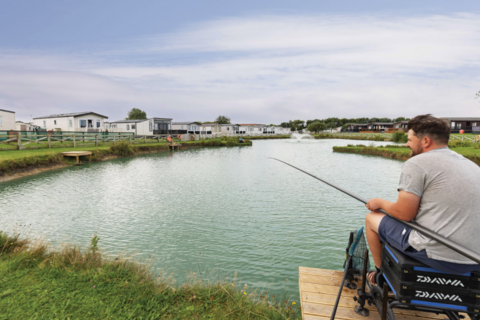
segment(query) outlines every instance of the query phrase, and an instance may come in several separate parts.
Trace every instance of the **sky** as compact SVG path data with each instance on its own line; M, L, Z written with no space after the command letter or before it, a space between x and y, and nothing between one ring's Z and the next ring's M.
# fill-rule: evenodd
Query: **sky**
M148 117L167 117L177 121L212 121L219 115L229 116L236 123L279 123L290 120L307 119L373 117L412 117L419 114L431 113L437 116L480 116L480 103L474 96L480 89L480 2L459 0L387 1L366 0L358 1L257 1L246 0L233 2L223 1L164 0L160 1L89 1L0 1L0 108L15 111L18 120L29 121L33 118L58 113L91 111L106 115L113 121L125 118L129 110L135 107L146 111Z

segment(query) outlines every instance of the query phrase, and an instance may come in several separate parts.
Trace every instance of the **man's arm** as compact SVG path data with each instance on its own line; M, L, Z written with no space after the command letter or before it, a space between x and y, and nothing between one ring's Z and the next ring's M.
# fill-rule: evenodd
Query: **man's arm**
M419 207L420 201L420 197L412 193L404 191L399 191L397 202L392 202L382 199L378 198L370 199L366 205L367 209L373 211L377 210L382 209L392 216L401 220L406 221L412 221L417 214Z

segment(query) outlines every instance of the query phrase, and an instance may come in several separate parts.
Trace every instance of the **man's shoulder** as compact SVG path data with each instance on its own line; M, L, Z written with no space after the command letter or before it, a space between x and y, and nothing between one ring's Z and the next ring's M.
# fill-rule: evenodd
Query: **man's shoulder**
M440 160L452 159L453 160L460 160L465 159L463 156L445 147L446 148L440 148L429 151L415 156L407 160L407 162L416 164L421 165L427 163L431 164L431 161Z

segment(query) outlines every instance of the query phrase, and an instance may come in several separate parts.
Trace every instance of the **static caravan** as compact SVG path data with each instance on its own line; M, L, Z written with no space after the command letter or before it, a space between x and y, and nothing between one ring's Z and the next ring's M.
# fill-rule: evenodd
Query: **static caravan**
M16 130L15 112L13 111L6 110L2 109L0 109L0 131L5 131Z
M239 133L248 135L250 134L254 135L263 134L263 128L266 126L263 124L239 124Z
M446 117L441 119L446 119L451 122L450 123L451 133L459 133L461 129L465 133L473 133L477 134L480 133L480 118L478 117Z
M239 134L239 125L237 124L221 124L221 132L225 134Z
M219 133L221 129L221 127L219 124L215 123L205 123L200 125L200 130L202 134L212 134L216 129Z
M197 122L172 122L172 130L182 130L180 131L186 130L187 132L185 133L190 133L199 134L200 132L200 130L201 124Z
M161 118L155 117L155 118L136 120L120 120L107 123L107 129L112 132L130 132L135 134L139 136L150 135L171 134L171 118Z
M35 131L35 127L36 128L33 124L34 123L25 123L21 121L16 121L16 130L18 131L22 131L26 132L31 131Z
M53 130L53 131L72 132L102 132L105 130L104 121L109 117L93 112L78 112L74 113L56 114L34 118L34 125L48 131Z

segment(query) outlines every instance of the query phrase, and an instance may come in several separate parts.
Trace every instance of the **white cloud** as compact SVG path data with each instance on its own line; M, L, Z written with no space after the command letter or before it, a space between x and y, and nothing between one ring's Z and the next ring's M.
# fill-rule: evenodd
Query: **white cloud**
M219 114L225 114L240 122L276 122L296 118L308 119L332 116L346 117L369 116L410 116L427 112L439 115L479 115L480 105L473 99L476 91L480 90L479 64L480 48L480 16L471 14L455 14L449 16L395 17L386 15L340 16L260 16L224 19L202 23L171 34L145 38L135 42L135 50L113 50L109 53L98 53L87 56L9 52L0 56L0 108L10 109L17 108L21 116L91 109L108 114L111 119L123 118L129 108L138 107L146 110L149 115L173 117L177 120L211 120Z

